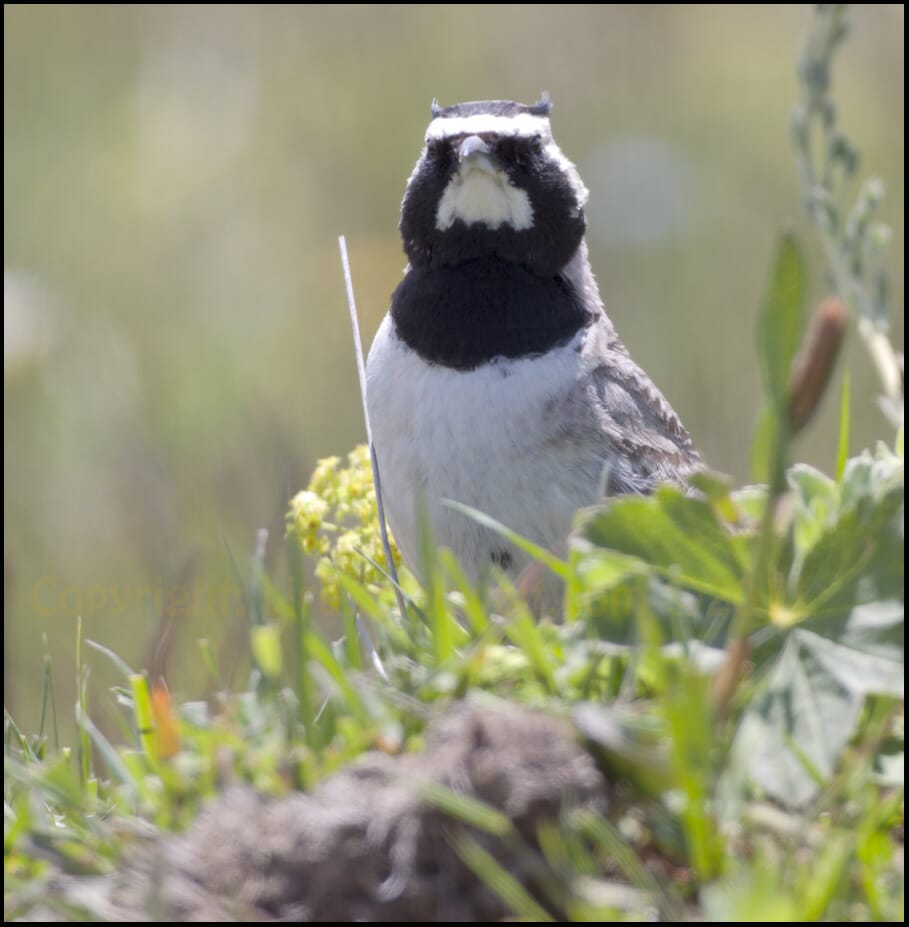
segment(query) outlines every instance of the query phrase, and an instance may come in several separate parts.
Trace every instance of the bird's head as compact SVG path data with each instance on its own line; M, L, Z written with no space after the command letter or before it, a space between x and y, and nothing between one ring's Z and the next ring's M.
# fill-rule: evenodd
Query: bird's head
M532 106L506 101L479 101L440 107L434 101L424 146L404 193L400 228L406 252L412 264L450 266L489 256L520 264L547 277L558 273L576 252L585 232L584 206L588 195L574 165L564 155L552 137L549 118L551 105L546 97Z

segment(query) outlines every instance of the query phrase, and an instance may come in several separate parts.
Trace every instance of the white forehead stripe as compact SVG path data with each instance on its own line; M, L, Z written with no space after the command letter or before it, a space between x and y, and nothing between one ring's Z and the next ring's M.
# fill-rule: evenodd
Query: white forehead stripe
M505 116L489 114L480 114L461 117L440 117L433 119L428 128L426 137L427 141L463 135L478 135L486 133L493 133L503 136L529 136L540 135L543 141L551 139L550 123L548 117L533 115L529 113L520 113L514 116Z
M491 172L485 169L473 168L463 175L459 171L453 175L441 197L436 214L436 228L440 231L446 231L459 219L468 225L482 224L493 230L506 224L517 231L533 228L533 209L526 191L512 185L506 175L500 171Z

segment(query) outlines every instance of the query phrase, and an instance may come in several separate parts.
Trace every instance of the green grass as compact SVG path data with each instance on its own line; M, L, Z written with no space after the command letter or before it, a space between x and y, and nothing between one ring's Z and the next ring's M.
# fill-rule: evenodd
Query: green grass
M685 913L717 919L896 919L902 914L902 680L901 534L902 458L883 448L848 462L839 482L790 467L790 516L774 524L770 555L750 618L748 659L740 662L732 690L718 701L714 681L735 652L735 617L763 545L753 494L742 497L715 484L711 496L695 499L667 489L646 500L621 500L587 520L565 565L574 620L560 624L534 620L508 583L482 592L466 585L446 554L433 561L434 581L424 593L407 577L410 615L398 614L389 586L369 587L348 576L343 585L359 609L387 678L371 669L362 640L328 641L309 623L306 592L283 599L253 561L249 573L251 676L240 691L220 691L208 702L179 703L101 647L97 650L123 672L122 686L110 693L124 722L124 742L116 746L100 732L80 703L80 749L53 749L50 730L27 738L7 715L5 729L5 861L7 917L22 915L42 894L37 888L55 872L102 873L115 869L143 819L166 831L185 828L224 779L247 781L270 794L309 787L367 749L417 750L430 709L482 692L570 716L619 797L604 816L579 813L551 823L532 849L544 877L532 894L467 834L458 838L457 852L520 917L639 918L652 909L669 918ZM706 575L715 560L740 562L740 576L726 582L727 600L695 592L697 575L671 575L639 545L648 521L721 525L732 511L741 528L703 552ZM849 549L855 537L861 545L861 568L841 574L816 608L804 589L816 586L811 552L835 543ZM465 797L427 788L425 799L480 832L514 840L502 813ZM680 542L699 552L699 535L679 530ZM628 525L614 514L627 505L636 516Z

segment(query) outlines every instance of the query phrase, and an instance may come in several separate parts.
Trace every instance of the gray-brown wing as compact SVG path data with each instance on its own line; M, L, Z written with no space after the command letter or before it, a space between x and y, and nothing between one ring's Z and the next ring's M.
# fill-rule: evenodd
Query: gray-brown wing
M609 324L593 326L581 352L591 364L580 389L575 389L573 397L563 396L562 425L573 432L573 439L597 450L608 468L608 493L648 493L659 482L684 483L701 465L700 457L679 417L649 377L630 357Z

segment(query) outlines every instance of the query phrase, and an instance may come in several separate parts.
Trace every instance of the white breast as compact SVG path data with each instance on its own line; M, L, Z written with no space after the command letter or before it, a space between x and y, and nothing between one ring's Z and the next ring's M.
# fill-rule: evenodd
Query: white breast
M385 317L371 348L367 366L368 400L390 527L409 566L419 571L417 512L424 504L437 542L452 548L472 575L479 575L498 551L509 551L514 572L526 561L502 539L442 505L443 498L459 501L485 512L531 540L555 550L565 541L576 508L594 501L603 463L590 446L580 447L577 441L560 441L560 424L548 410L587 374L587 362L579 349L584 332L569 344L532 359L498 360L467 372L428 364L398 338L390 315Z

